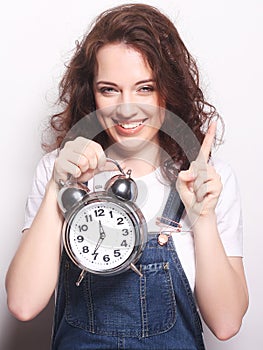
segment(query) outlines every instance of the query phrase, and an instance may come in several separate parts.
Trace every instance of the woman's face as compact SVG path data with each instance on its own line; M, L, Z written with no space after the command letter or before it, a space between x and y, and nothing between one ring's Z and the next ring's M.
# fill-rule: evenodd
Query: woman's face
M164 120L164 112L160 105L159 93L156 89L156 83L153 78L153 73L149 66L140 53L132 48L122 43L108 44L99 49L97 56L98 69L94 79L94 93L98 119L112 140L118 143L124 148L134 150L139 149L145 145L145 141L149 141L158 144L158 132Z

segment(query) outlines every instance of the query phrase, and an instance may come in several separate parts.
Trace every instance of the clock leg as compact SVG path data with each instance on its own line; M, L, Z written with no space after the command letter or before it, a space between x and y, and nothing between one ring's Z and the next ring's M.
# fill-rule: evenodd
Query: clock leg
M80 286L81 283L86 274L87 271L83 270L82 270L77 281L76 280L76 285L77 287Z
M143 275L133 263L131 263L130 266L131 269L135 272L141 277L143 277Z

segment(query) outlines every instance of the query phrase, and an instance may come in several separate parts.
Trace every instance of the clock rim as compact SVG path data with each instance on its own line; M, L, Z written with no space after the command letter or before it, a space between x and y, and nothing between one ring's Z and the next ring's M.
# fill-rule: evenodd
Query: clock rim
M137 205L130 201L123 201L117 198L105 191L100 191L91 193L84 197L82 201L78 203L77 207L71 208L73 209L67 216L64 221L62 232L64 247L69 257L75 265L84 271L103 276L110 276L122 273L130 269L130 264L136 264L140 257L144 249L147 238L147 225L144 217L141 211ZM88 205L95 203L108 203L112 202L126 212L133 224L135 237L135 243L132 252L124 262L113 268L98 270L91 269L81 263L77 256L74 253L74 249L71 249L71 245L69 239L71 224L78 212Z

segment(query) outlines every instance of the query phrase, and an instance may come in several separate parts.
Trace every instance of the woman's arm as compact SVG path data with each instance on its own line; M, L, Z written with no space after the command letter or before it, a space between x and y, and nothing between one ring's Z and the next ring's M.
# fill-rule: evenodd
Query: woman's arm
M51 179L47 186L44 197L38 212L30 228L24 231L19 247L10 265L6 278L6 285L8 304L9 309L14 316L20 320L29 320L33 318L44 309L53 293L56 286L58 276L61 244L61 231L63 219L59 211L57 203L57 184Z
M248 294L242 261L242 257L227 257L218 231L215 210L219 196L222 190L222 185L220 177L212 166L207 163L215 134L216 124L211 124L202 144L201 149L196 161L192 162L189 170L180 172L177 183L177 189L185 206L188 217L191 223L194 236L194 240L196 269L196 280L195 291L197 300L202 316L210 329L219 339L224 340L234 336L238 331L241 325L243 317L248 307Z
M63 219L57 203L58 185L60 179L66 181L69 174L78 178L78 181L88 181L93 175L95 169L103 167L106 162L106 157L102 148L99 144L79 136L73 141L67 142L59 154L55 161L52 176L46 187L44 196L42 202L30 228L24 231L19 247L10 265L6 278L6 286L9 310L20 320L29 320L33 318L44 309L53 293L56 286L59 272L61 245L61 234Z
M196 278L195 293L200 311L204 320L213 333L221 340L225 340L230 338L238 332L242 322L242 319L248 307L248 294L244 272L242 258L240 257L227 257L218 232L215 215L211 215L210 217L198 219L194 227L194 238L196 262Z

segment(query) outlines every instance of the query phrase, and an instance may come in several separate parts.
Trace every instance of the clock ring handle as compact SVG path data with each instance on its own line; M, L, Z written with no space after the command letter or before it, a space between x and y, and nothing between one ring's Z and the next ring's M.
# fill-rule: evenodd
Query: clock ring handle
M126 175L124 171L120 165L117 161L111 158L107 157L106 156L106 161L111 162L116 165L120 172L124 175Z

